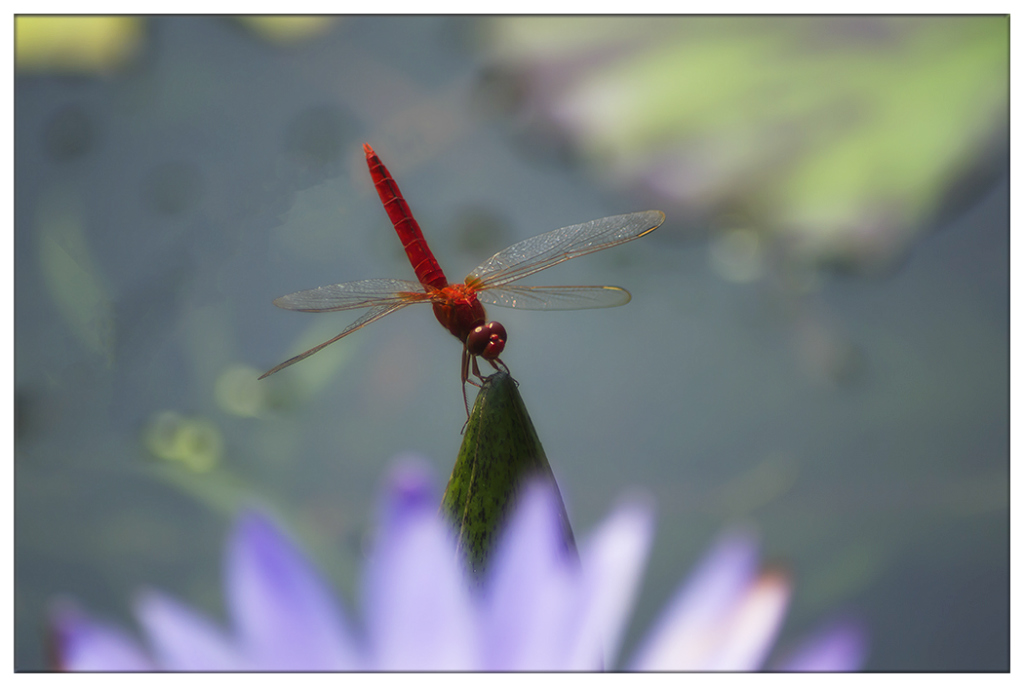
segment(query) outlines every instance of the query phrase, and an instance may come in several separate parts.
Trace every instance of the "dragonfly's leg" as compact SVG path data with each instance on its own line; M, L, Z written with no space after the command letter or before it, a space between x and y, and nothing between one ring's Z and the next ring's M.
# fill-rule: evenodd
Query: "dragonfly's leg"
M470 376L470 361L472 361L472 371L475 376L482 378L479 372L476 356L468 352L468 349L464 349L462 375L463 384L468 383L481 388L482 385Z
M505 374L510 374L510 370L505 364L505 363L498 358L488 359L488 361L496 371L507 373Z
M518 381L513 378L511 378L511 374L509 369L505 363L499 359L497 358L492 360L488 360L495 369L500 372L503 372L509 376L514 384L518 387L519 385Z
M470 357L468 350L464 346L461 363L461 374L462 388L464 399L464 403L467 414L467 424L470 414L468 400L468 396L466 390L466 384L469 379L469 363ZM463 430L466 429L464 425Z

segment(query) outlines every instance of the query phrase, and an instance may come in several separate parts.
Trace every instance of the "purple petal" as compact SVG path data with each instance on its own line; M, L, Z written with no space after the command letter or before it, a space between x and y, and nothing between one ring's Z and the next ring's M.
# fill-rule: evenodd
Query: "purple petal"
M483 591L484 644L486 667L491 670L537 670L584 669L591 666L573 663L568 651L570 644L580 631L579 624L583 601L579 563L565 545L557 496L549 484L535 481L524 489L495 553Z
M135 605L136 614L149 639L156 659L161 669L176 671L221 671L251 668L242 662L236 649L222 631L201 615L170 597L157 591L148 591L140 594Z
M844 619L832 623L807 639L779 665L778 670L787 671L808 671L819 672L832 671L845 672L859 670L863 665L867 656L867 633L861 622L851 619Z
M714 650L718 638L709 634L709 629L718 625L722 617L734 608L755 579L758 563L756 542L751 534L737 531L722 537L694 571L686 584L678 591L649 634L634 657L632 670L689 670L705 668L708 652Z
M396 461L388 476L384 494L381 500L381 509L378 519L380 529L391 529L401 526L411 518L417 518L421 512L435 508L438 502L433 485L432 474L428 464L414 455Z
M717 646L708 655L704 665L706 670L739 671L752 671L762 667L785 616L791 593L791 584L788 577L780 572L770 572L762 575L750 587L736 605L713 630L720 638Z
M647 559L654 532L653 510L649 502L631 501L620 506L589 537L581 549L581 563L584 575L584 591L587 605L580 619L581 629L576 645L570 651L575 657L573 663L585 665L593 669L611 669L614 665L623 633L638 590L641 575Z
M226 565L226 591L229 609L241 646L255 669L274 670L342 670L358 668L357 653L340 610L329 588L292 542L267 519L255 511L240 515L230 542Z
M137 641L117 627L107 623L90 619L72 602L64 600L55 603L50 612L50 628L52 633L57 666L60 670L77 671L151 671L156 668Z
M432 496L423 472L404 463L392 472L387 489L381 527L373 550L364 569L363 599L372 668L387 670L471 670L479 667L478 635L466 577L448 526L438 513L438 500Z

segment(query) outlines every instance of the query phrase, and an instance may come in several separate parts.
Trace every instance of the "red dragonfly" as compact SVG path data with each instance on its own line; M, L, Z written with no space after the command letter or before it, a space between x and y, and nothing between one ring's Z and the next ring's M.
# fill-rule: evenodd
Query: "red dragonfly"
M487 320L483 304L538 310L563 310L620 306L632 299L628 291L615 286L509 286L513 282L567 260L628 242L652 232L665 220L662 211L650 211L607 217L545 233L515 244L495 254L467 276L464 283L450 284L427 244L418 225L393 178L369 144L363 146L373 183L420 283L396 279L371 279L319 287L283 296L273 301L280 308L309 312L324 312L368 308L367 312L333 338L285 361L261 376L260 380L309 356L370 323L413 303L431 303L437 320L463 343L461 378L468 415L465 385L471 372L482 379L476 358L483 358L497 370L509 371L499 357L508 337L502 324Z

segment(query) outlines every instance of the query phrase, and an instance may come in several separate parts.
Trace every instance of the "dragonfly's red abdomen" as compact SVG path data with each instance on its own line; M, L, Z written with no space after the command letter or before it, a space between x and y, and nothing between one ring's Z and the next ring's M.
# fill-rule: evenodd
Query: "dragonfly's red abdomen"
M369 170L377 192L389 218L398 234L417 277L422 284L440 289L447 286L448 282L439 264L429 248L419 227L397 185L384 165L369 144L363 144Z

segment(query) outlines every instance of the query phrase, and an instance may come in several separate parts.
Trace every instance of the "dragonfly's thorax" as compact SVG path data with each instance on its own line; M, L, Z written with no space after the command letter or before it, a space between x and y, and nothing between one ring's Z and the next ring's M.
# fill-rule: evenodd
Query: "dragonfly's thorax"
M435 315L439 322L461 341L465 343L468 335L477 327L486 323L486 313L483 306L477 298L474 290L464 284L451 284L441 289L444 299L435 299L433 306Z

